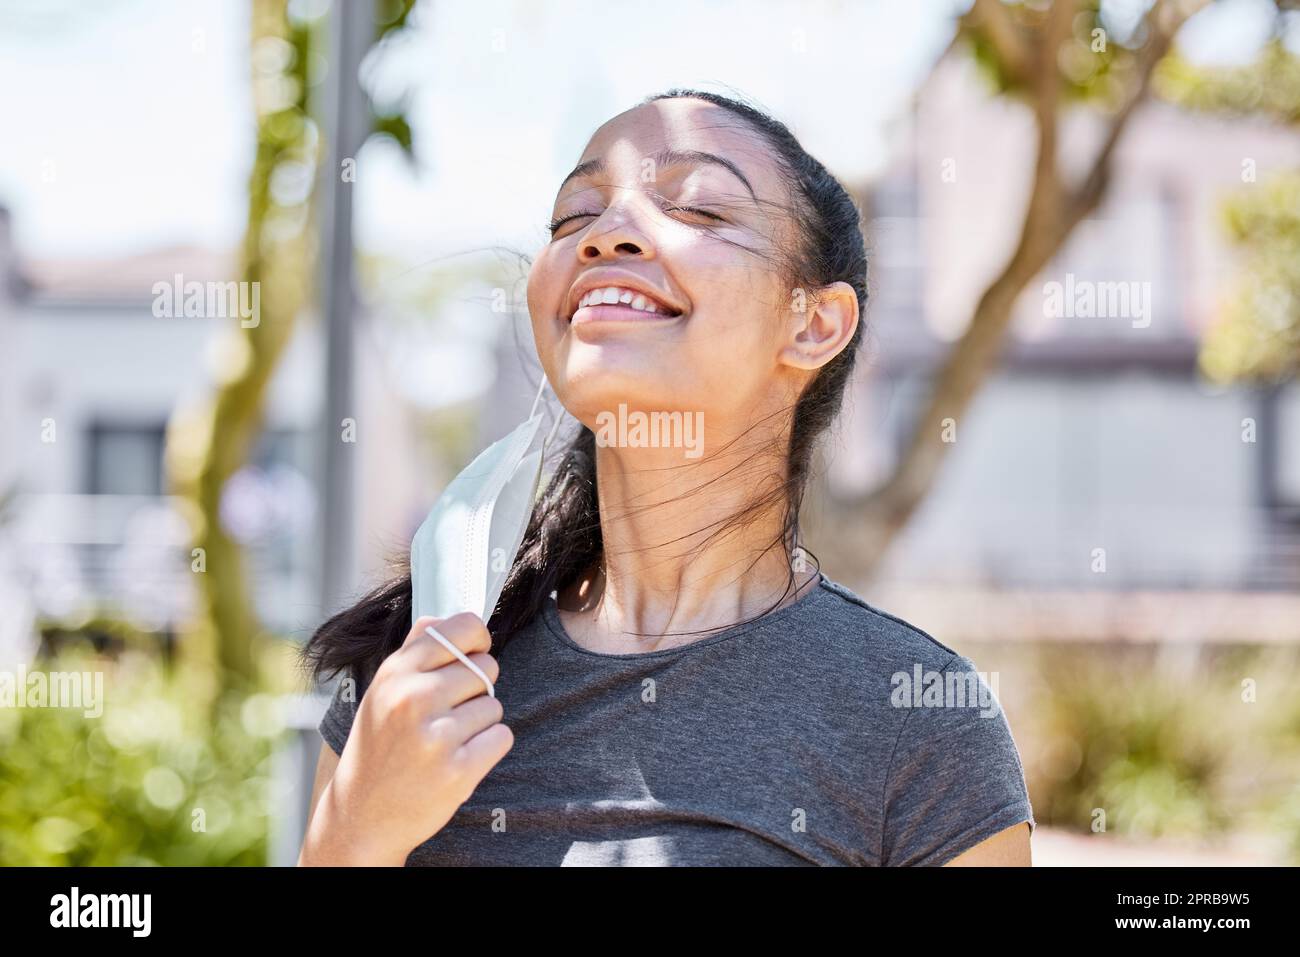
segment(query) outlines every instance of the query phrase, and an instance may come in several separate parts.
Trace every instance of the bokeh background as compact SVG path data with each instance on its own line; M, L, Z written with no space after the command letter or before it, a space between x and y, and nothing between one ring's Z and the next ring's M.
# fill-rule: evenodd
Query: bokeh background
M1300 860L1300 187L1300 12L1275 0L1056 2L674 2L656 4L330 0L5 0L0 7L0 671L86 671L104 675L104 714L0 704L0 864L284 864L296 859L327 689L308 688L294 654L323 619L383 579L447 479L528 410L538 378L523 296L529 258L544 242L554 193L597 125L652 93L685 85L749 98L783 120L859 199L872 258L865 356L806 508L807 541L826 573L994 671L1032 789L1036 864L1266 864ZM259 284L260 317L156 315L157 287L193 282Z

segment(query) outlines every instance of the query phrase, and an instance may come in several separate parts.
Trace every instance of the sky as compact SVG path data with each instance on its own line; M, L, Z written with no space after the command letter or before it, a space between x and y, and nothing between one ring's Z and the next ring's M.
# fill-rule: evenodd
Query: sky
M858 176L884 160L886 125L949 36L948 0L913 3L776 3L740 6L733 3L665 2L653 8L578 2L424 2L409 36L386 52L374 73L377 91L410 94L418 159L413 170L390 145L376 141L358 156L356 210L360 246L417 260L485 243L541 244L555 190L597 125L650 93L680 84L739 90L774 110L836 171ZM30 257L109 257L169 244L228 246L238 241L244 218L243 192L252 146L247 69L247 8L235 0L108 0L94 4L11 2L0 9L0 86L25 93L0 99L0 200L13 211L19 248Z
M529 250L542 244L555 190L597 126L649 94L674 86L694 86L751 97L784 121L833 172L850 182L871 176L890 162L893 131L910 95L951 36L954 0L778 2L664 1L653 5L563 0L423 0L410 32L373 64L372 82L381 96L409 95L417 158L414 168L391 145L375 141L357 157L356 228L360 248L413 262L496 243ZM228 248L238 242L244 221L244 189L253 146L248 78L248 5L240 0L101 0L7 0L0 8L0 204L10 207L19 253L30 258L114 258L173 244ZM1199 59L1231 60L1257 45L1269 25L1267 0L1231 0L1189 26L1184 39ZM1116 9L1142 7L1116 0Z

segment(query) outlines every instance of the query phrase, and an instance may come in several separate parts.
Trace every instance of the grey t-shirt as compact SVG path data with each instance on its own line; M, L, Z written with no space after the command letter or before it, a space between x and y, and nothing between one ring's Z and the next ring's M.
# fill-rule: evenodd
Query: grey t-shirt
M1019 754L990 682L965 658L908 623L875 609L823 574L818 585L794 602L759 619L671 649L618 655L585 651L565 633L553 597L538 616L502 650L496 691L516 742L443 829L411 851L407 865L939 865L1004 829L1023 822L1035 827ZM326 742L341 755L358 705L341 693L342 683L319 727Z

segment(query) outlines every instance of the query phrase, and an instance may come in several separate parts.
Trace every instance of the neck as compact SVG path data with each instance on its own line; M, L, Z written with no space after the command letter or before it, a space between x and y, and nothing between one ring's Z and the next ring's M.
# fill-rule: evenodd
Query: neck
M587 644L612 650L645 650L685 643L706 635L672 635L681 632L707 632L758 616L775 604L784 605L802 595L817 577L815 572L798 571L791 580L791 543L784 540L786 461L781 453L788 445L769 436L741 435L731 438L706 436L707 446L721 451L695 460L684 457L680 449L597 447L597 483L604 548L602 559L571 587L566 603L581 610L568 613L587 635Z

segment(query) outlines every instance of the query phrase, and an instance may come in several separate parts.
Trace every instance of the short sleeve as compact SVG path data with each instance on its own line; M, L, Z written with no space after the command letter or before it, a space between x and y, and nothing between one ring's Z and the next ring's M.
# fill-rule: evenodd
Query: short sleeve
M340 756L348 738L364 689L353 677L352 669L347 669L343 673L335 688L331 701L318 727L320 733L327 744Z
M912 702L895 747L886 782L881 860L887 866L941 865L992 836L1019 823L1028 823L1031 834L1035 826L1020 756L994 689L969 659L955 654L938 674L923 681L927 691L919 705Z

